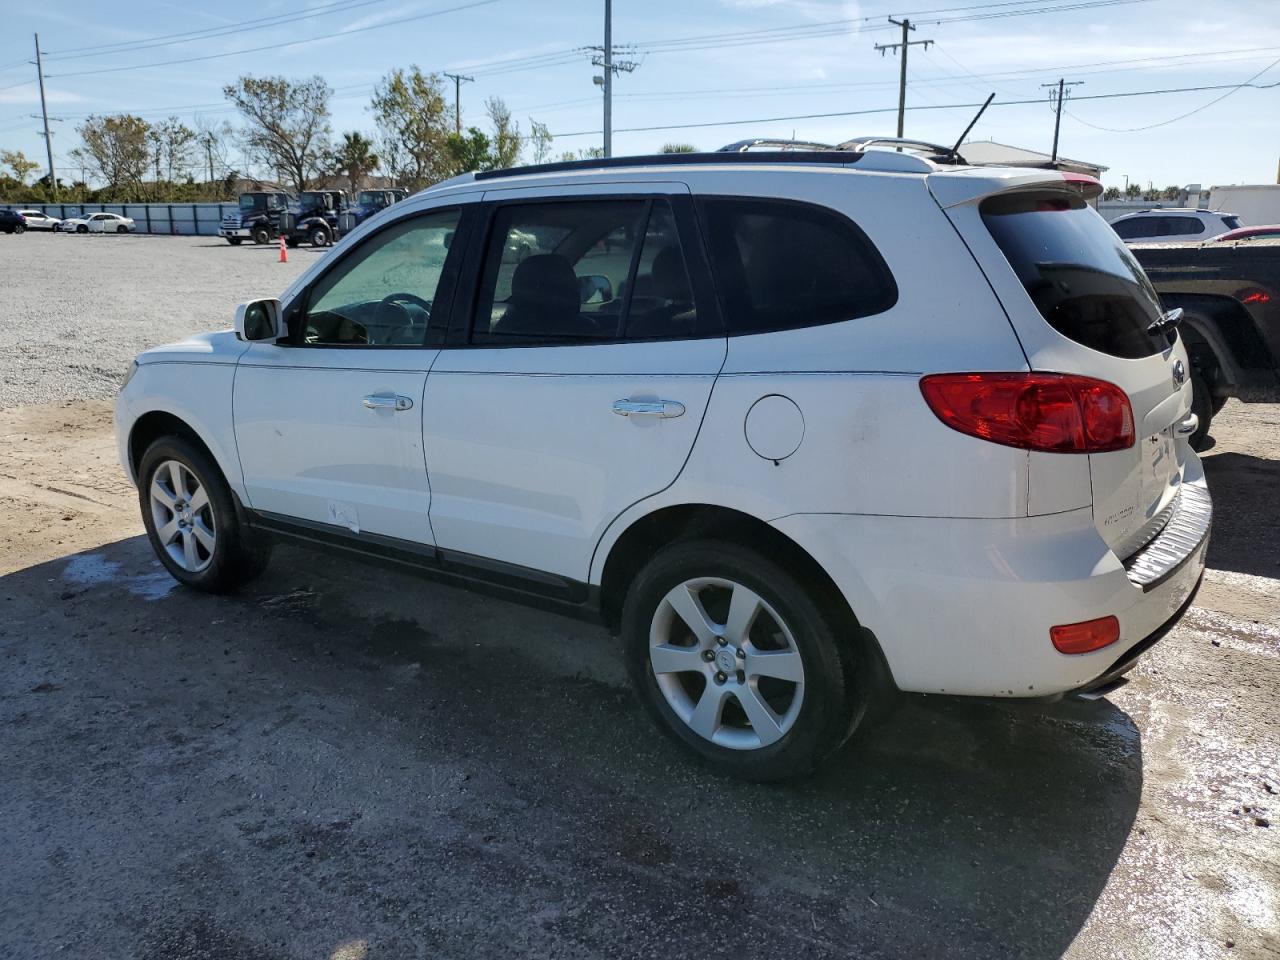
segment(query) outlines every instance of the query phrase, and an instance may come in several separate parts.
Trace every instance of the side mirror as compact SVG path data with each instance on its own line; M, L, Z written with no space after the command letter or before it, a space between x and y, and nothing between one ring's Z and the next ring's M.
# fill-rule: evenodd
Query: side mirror
M608 303L614 299L611 283L607 277L600 275L587 275L579 277L579 298L581 304L596 303Z
M235 333L239 340L252 342L274 340L281 336L280 327L280 301L276 299L263 299L241 304L237 307L235 318Z

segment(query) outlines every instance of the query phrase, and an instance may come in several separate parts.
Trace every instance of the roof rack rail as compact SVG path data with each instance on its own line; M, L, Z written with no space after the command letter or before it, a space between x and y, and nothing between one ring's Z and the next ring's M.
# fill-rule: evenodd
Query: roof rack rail
M748 152L754 149L766 149L774 151L820 152L838 149L830 144L808 141L765 138L752 138L734 142L718 148L717 153L737 153Z
M895 149L899 151L922 154L934 162L966 165L966 161L958 152L956 148L925 141L906 138L875 136L868 136L851 139L840 143L835 149L863 153L872 148Z
M862 154L826 148L810 150L776 150L756 152L701 152L627 156L556 162L478 172L473 176L476 181L551 173L624 167L693 165L697 164L824 163L847 165L859 162Z

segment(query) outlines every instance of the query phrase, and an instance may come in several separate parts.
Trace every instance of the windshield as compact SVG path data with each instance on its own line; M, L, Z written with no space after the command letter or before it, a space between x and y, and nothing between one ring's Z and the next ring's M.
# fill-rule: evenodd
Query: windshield
M358 205L363 206L374 206L381 205L384 199L383 194L377 191L362 191L358 196Z
M245 211L254 209L256 202L256 197L252 195L243 195L239 197L239 206L240 210Z
M1136 359L1162 352L1170 345L1165 333L1148 333L1148 327L1163 314L1158 295L1135 258L1110 226L1079 197L1055 193L1010 193L985 200L981 207L983 221L1045 320L1060 333L1077 343L1118 357Z

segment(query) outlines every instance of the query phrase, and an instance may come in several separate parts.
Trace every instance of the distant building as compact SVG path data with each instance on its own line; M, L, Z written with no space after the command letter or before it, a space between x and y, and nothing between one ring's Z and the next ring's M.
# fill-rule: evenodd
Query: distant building
M970 164L1006 166L1036 167L1074 172L1098 178L1109 168L1099 164L1076 160L1060 156L1054 161L1049 154L991 141L970 141L961 146L961 154Z

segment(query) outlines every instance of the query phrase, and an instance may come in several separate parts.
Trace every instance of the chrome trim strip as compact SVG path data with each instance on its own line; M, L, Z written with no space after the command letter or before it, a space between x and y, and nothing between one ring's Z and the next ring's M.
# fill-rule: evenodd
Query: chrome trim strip
M1158 535L1144 547L1123 561L1129 580L1146 591L1153 589L1174 573L1207 539L1212 521L1212 501L1206 486L1201 483L1184 483L1175 502L1173 514Z

